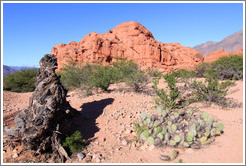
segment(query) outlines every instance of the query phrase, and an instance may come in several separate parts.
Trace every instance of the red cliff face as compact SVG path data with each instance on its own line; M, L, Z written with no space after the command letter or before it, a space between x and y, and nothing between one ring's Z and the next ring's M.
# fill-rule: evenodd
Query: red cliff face
M104 64L110 64L115 61L115 57L122 59L126 58L126 59L135 61L142 69L151 68L157 69L163 72L180 69L193 69L195 65L199 64L203 62L204 58L202 53L192 48L182 46L178 43L170 43L166 44L155 40L151 32L147 30L144 26L136 22L132 21L133 22L127 22L120 24L113 29L104 34L100 34L93 32L84 36L80 42L71 42L68 44L58 44L52 48L51 54L53 54L57 57L58 65L58 71L66 64L68 57L72 57L75 62L87 62L95 64L100 62Z
M243 53L243 49L238 50L234 52L231 54L228 52L227 53L224 49L220 49L222 50L219 50L212 52L206 57L205 56L204 62L206 62L210 63L215 61L224 56L239 55L241 55L242 57Z

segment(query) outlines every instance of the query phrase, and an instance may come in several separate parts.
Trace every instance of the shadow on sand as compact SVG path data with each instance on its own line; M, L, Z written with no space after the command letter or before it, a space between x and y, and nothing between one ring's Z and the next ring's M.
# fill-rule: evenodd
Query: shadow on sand
M97 125L96 120L103 112L104 108L108 105L112 104L114 100L113 98L109 98L105 99L102 99L102 100L85 103L80 107L81 109L80 114L77 116L72 118L72 127L74 131L79 130L82 134L84 139L90 140L90 138L94 137L95 133L99 131L99 129Z

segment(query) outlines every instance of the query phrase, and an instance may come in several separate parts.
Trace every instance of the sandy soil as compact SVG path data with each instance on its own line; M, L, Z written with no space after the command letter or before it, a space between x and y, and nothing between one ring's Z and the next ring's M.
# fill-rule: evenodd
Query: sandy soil
M113 85L109 87L112 91L109 93L102 93L87 97L83 97L82 92L77 90L69 92L67 99L74 108L82 112L83 116L87 117L87 120L81 120L80 117L73 119L79 130L83 132L84 137L90 141L90 145L83 151L87 156L82 160L79 160L75 154L71 156L71 160L67 161L67 163L129 163L176 163L180 158L185 163L243 163L243 149L244 145L243 138L243 108L238 108L222 109L215 105L205 108L203 103L195 103L191 106L200 107L200 110L208 112L217 118L220 122L224 123L225 128L223 134L216 138L215 142L200 149L175 149L180 153L175 160L167 162L160 159L160 155L167 154L170 152L171 148L164 147L160 148L154 147L147 144L140 144L133 141L135 136L132 123L139 120L139 116L144 110L148 113L156 113L153 102L154 96L146 94L141 94L125 91L122 85ZM4 126L14 126L13 120L16 114L22 109L28 106L28 103L31 93L14 93L4 91L3 97L4 101L3 106L3 114ZM38 159L33 156L31 152L22 149L20 145L14 148L6 145L3 152L4 163L9 162L44 162L42 161L52 162L52 160L42 157ZM240 103L243 102L243 81L237 81L235 87L231 87L230 92L234 92L227 96ZM16 158L15 154L19 155Z

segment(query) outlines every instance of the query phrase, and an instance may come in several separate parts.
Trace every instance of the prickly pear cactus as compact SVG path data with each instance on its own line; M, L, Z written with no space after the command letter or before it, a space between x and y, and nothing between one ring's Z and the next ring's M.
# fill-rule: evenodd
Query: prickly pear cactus
M164 110L164 107L160 106L157 109L158 115L150 115L143 112L140 117L142 124L147 124L147 129L140 133L140 141L146 141L157 146L183 147L184 148L199 148L204 145L210 144L214 141L216 136L222 135L224 129L224 125L216 120L216 118L206 112L202 112L197 110L182 110L168 111Z

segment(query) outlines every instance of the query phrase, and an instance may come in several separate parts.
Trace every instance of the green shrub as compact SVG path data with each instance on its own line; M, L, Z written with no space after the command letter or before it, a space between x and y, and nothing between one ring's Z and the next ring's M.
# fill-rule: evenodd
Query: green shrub
M163 89L158 89L157 85L159 84L159 78L153 81L154 85L152 87L156 93L159 98L158 98L155 100L157 105L162 105L166 108L172 109L177 108L180 106L178 102L178 99L180 99L181 95L177 86L176 85L176 80L174 76L175 75L169 74L165 74L164 77L165 81L168 85L167 87L168 91L167 91Z
M140 137L140 134L147 129L147 124L146 123L138 122L134 122L133 124L135 132L136 132L136 137L137 135L136 141L138 141Z
M114 69L112 67L106 66L96 65L98 66L94 66L94 67L89 78L89 83L91 87L95 87L103 89L105 91L107 91L110 84L111 84L115 82L114 75Z
M82 139L82 135L81 132L77 130L77 131L74 132L71 136L67 137L66 138L64 142L63 143L63 147L68 147L69 149L72 153L83 149L85 146L85 142L83 138Z
M147 85L149 83L149 79L147 75L142 71L138 69L136 71L131 73L132 74L129 74L125 80L126 84L127 85L131 86L134 90L135 92L139 92L143 90Z
M178 70L174 72L172 72L172 75L174 75L174 77L183 79L187 79L195 77L196 74L195 71L191 70L179 69L181 70Z
M121 82L125 81L125 77L126 78L137 70L138 70L138 68L137 64L130 60L131 61L126 61L125 59L121 61L119 59L117 62L113 62L114 72L114 81L117 82Z
M199 65L197 67L195 73L196 71L196 77L202 78L200 77L205 77L205 75L204 75L207 71L211 69L211 64L210 63L206 63L204 62Z
M29 92L34 91L35 87L35 78L37 74L38 69L23 69L20 71L18 71L3 78L3 89L8 91L19 92Z
M201 81L196 81L196 80L192 82L191 86L193 90L193 92L192 92L194 96L191 100L196 101L205 101L209 106L213 102L221 106L227 106L227 99L226 97L228 89L230 86L236 84L233 82L229 81L221 82L221 84L216 76L217 73L212 70L209 70L205 75L205 82Z
M88 82L89 77L93 68L93 66L89 64L84 65L82 64L73 62L72 58L69 58L66 65L64 66L58 74L61 75L61 81L65 88L70 90L73 89L77 88L86 89L86 90L91 89L91 88Z
M150 77L158 77L159 78L163 76L162 73L157 70L149 69L146 71Z
M217 72L217 78L221 80L227 80L225 79L234 80L242 80L243 78L243 56L234 55L232 56L226 57L222 57L216 61L211 64L212 65L212 69Z

